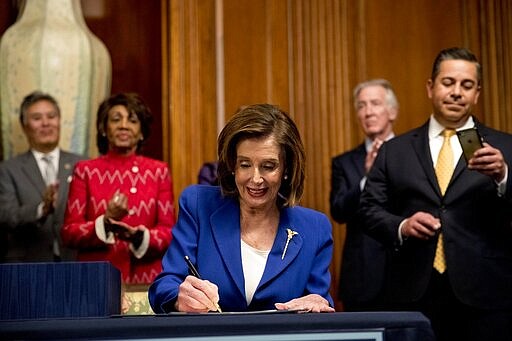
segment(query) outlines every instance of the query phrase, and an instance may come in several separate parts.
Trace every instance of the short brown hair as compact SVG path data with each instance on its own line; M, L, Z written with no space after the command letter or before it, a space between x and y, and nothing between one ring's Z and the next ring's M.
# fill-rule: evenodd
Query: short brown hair
M305 176L305 153L303 144L297 127L291 118L283 111L276 106L268 104L255 104L241 108L229 121L220 133L218 140L218 152L219 164L218 169L219 183L224 195L238 198L239 194L233 173L236 167L237 156L236 151L237 145L242 141L247 139L273 136L276 142L281 146L285 162L283 174L287 176L282 181L277 201L278 207L295 206L301 198L303 193Z

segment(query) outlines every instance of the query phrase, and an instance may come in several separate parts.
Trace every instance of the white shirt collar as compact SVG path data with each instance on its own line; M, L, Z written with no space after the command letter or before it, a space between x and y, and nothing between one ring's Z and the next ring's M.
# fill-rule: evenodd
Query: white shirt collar
M435 138L439 136L445 128L445 127L440 124L435 118L432 114L430 117L428 131L429 139ZM464 125L455 130L459 130L471 128L475 126L474 118L470 115Z
M43 153L38 151L34 149L31 149L31 151L37 161L41 160L43 156L48 155L52 156L52 159L58 161L60 156L60 150L58 147L48 153Z

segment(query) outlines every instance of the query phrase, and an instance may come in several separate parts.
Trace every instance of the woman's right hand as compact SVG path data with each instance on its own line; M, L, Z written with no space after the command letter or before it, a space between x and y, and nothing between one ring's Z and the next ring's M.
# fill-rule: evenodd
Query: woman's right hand
M107 222L111 219L116 220L120 220L128 214L128 200L127 196L121 193L117 190L109 201L107 205L106 211L104 215L105 221Z
M190 275L185 278L185 281L180 284L178 293L178 297L175 305L176 311L189 312L201 312L216 311L217 309L214 303L218 303L219 299L218 290L218 286L206 280L202 280Z

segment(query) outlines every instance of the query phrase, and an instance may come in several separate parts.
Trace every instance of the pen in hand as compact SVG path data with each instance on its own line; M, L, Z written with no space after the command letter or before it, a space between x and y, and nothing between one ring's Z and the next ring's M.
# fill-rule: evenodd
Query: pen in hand
M193 276L199 279L201 279L201 277L197 270L191 261L189 257L190 256L185 255L184 258L187 264L189 270ZM222 313L222 311L218 303L212 301L214 304L216 308L219 313Z

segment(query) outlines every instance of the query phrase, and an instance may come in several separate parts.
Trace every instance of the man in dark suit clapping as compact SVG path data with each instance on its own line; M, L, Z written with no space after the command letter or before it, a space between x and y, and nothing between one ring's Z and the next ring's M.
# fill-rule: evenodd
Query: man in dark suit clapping
M9 160L0 163L0 230L6 237L7 248L1 261L6 262L39 262L65 260L73 260L73 253L69 250L62 248L60 241L60 229L62 225L68 190L68 186L75 163L84 157L58 149L60 131L60 109L57 102L52 96L36 91L25 97L20 108L20 121L30 146L30 150Z
M332 163L331 192L330 196L331 214L338 223L346 223L346 237L343 251L339 292L339 296L342 300L345 311L360 311L379 310L381 306L381 291L384 278L385 252L383 245L365 234L356 220L356 214L362 189L366 180L366 175L371 167L382 144L393 137L393 123L397 117L399 105L391 85L386 79L373 79L358 84L354 90L354 104L358 120L365 135L365 141L354 149L333 158Z

